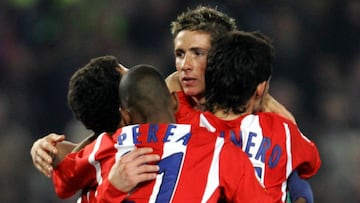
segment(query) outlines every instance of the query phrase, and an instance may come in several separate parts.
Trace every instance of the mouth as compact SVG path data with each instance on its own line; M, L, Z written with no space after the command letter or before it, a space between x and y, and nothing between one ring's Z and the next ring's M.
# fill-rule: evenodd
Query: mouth
M181 81L184 85L192 85L196 80L196 78L190 77L183 77Z

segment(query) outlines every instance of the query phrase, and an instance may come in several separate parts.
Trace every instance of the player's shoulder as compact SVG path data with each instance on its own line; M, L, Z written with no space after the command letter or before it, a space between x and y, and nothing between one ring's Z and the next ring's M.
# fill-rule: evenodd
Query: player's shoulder
M254 115L260 116L259 117L259 119L265 122L270 123L276 124L278 123L285 124L283 123L290 125L297 125L294 122L278 114L271 112L259 112Z
M307 139L308 140L302 133L300 129L297 124L290 120L277 114L268 112L264 113L260 113L261 115L260 124L265 127L264 128L272 130L274 132L281 129L281 130L286 129L294 136L298 135L303 137Z

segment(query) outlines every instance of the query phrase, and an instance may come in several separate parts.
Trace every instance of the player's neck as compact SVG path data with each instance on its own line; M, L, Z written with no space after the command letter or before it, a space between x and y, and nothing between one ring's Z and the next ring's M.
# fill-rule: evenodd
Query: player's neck
M218 110L212 114L216 115L215 116L223 120L232 120L236 119L241 116L245 114L248 114L252 112L246 111L242 113L235 113L231 111L227 112L224 110Z
M148 117L147 119L147 123L176 123L176 120L173 112L161 112L154 114Z
M194 96L190 97L192 98L192 105L194 109L201 111L205 111L206 108L205 103L205 97L201 97L199 98Z
M250 99L246 105L246 107L245 111L240 113L236 113L231 110L220 109L216 109L213 114L219 118L223 120L233 120L241 116L246 114L250 114L254 112L254 107L255 103Z

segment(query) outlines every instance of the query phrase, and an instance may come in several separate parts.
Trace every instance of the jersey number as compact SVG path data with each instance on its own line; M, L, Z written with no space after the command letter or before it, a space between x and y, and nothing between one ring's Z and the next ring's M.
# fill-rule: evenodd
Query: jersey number
M181 166L183 155L182 151L171 155L161 160L158 164L160 168L158 176L162 176L162 178L158 193L156 197L155 203L159 203L170 202L170 200L174 191L176 183L178 178L179 172ZM126 203L134 203L134 201L127 200L123 202Z
M178 177L181 166L183 156L183 152L179 152L171 155L161 160L158 165L160 166L159 174L162 175L162 180L158 194L155 202L157 203L170 202L170 200L174 191L175 187Z

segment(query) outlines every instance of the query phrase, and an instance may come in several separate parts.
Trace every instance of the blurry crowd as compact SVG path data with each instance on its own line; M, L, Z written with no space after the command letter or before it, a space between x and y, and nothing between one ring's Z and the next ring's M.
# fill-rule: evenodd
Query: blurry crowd
M164 0L98 1L70 0L6 0L0 2L0 130L1 134L0 151L0 202L9 203L25 202L36 203L74 202L74 200L59 200L53 191L51 181L34 169L30 155L30 148L35 140L51 132L65 133L70 141L78 142L88 133L81 124L74 120L66 102L66 96L69 79L73 72L87 63L90 58L110 54L118 57L122 64L129 67L139 63L147 63L158 67L165 76L175 71L172 38L170 32L170 22L181 12L200 4L215 6L220 10L235 18L240 29L247 31L259 30L273 39L276 52L276 58L269 92L282 103L295 115L298 124L303 133L318 145L323 163L319 172L311 181L316 202L360 202L360 89L360 0L310 0L298 1L220 0L216 1Z

